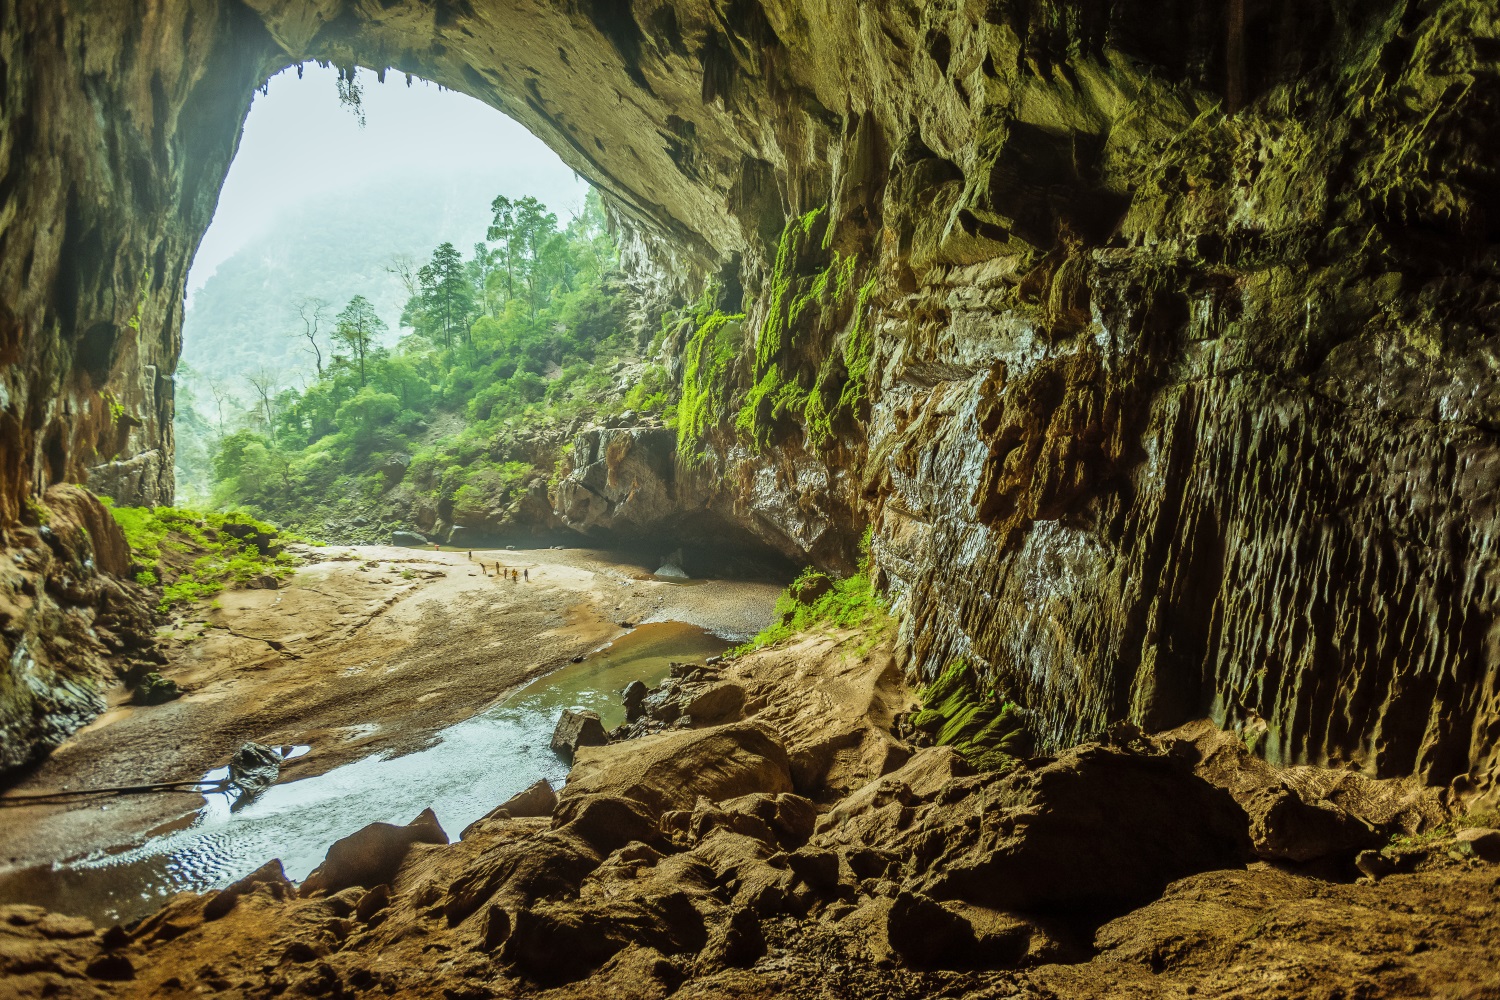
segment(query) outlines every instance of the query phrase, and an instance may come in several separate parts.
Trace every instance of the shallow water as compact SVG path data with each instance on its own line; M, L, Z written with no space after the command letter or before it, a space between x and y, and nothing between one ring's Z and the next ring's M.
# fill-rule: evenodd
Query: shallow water
M607 729L624 722L620 693L633 679L655 684L667 675L669 662L698 659L724 651L729 643L694 626L667 622L643 625L587 658L528 684L488 711L440 732L430 747L398 757L372 756L309 778L275 785L255 801L233 813L226 795L210 794L204 807L187 827L164 833L128 850L14 873L0 880L0 901L32 903L106 924L128 921L152 912L173 893L223 887L273 858L281 858L290 879L301 880L321 861L331 843L374 821L404 824L431 805L449 836L456 839L465 826L542 777L560 785L569 770L548 746L559 714L565 707L598 711Z

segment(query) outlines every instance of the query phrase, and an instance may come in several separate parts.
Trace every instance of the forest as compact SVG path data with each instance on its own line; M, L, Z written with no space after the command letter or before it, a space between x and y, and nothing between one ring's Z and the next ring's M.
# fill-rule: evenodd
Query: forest
M449 519L475 521L502 510L536 478L553 472L537 454L517 448L517 440L549 429L559 433L584 411L597 416L602 407L661 413L668 403L666 371L657 367L611 405L609 362L637 355L645 345L627 330L624 301L610 289L618 257L597 194L591 194L582 212L565 225L535 197L494 199L486 237L467 256L449 241L437 246L425 263L395 258L393 265L408 293L400 324L408 331L393 343L375 306L361 294L335 305L316 298L302 303L295 332L313 363L314 375L305 388L287 387L262 371L243 376L250 405L225 419L221 402L189 397L184 406L208 440L209 506L242 510L314 536L324 536L352 512L423 501Z

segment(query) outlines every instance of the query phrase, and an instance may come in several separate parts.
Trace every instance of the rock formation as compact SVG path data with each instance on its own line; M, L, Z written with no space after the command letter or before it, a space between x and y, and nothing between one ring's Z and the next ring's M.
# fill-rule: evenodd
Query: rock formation
M977 772L947 746L851 763L840 789L796 760L852 723L883 733L903 692L891 675L890 643L860 650L852 633L828 632L739 659L721 672L753 689L759 707L747 719L584 749L557 801L535 810L517 802L552 790L544 783L473 824L451 845L429 811L404 828L378 822L336 843L299 891L274 860L217 893L178 895L147 919L106 930L33 907L0 907L0 991L19 997L155 997L202 991L247 998L286 996L579 997L1014 998L1359 996L1375 1000L1421 996L1488 997L1498 985L1494 891L1500 830L1438 826L1391 842L1447 814L1438 794L1409 779L1380 781L1315 768L1279 769L1245 753L1237 740L1205 725L1151 740L1122 725L1105 740L1000 771ZM1336 877L1321 877L1284 859L1329 848L1316 825L1282 827L1277 864L1255 861L1257 818L1240 805L1275 787L1320 790L1356 820L1381 830L1386 848L1357 855L1386 868L1355 883L1344 874L1359 848L1346 842L1322 858Z
M1206 714L1251 736L1270 759L1484 782L1500 769L1497 589L1496 266L1500 192L1489 149L1500 104L1499 22L1478 0L1188 3L1034 0L829 0L492 0L165 0L150 7L110 0L79 8L16 0L0 34L0 353L7 365L0 410L0 518L24 520L26 496L85 477L131 501L163 499L169 488L172 392L183 282L254 90L275 70L311 58L419 74L511 113L603 189L626 238L636 291L661 304L712 294L669 340L685 393L675 462L724 490L717 517L800 558L849 568L862 523L873 524L879 574L897 599L910 666L931 678L960 658L1026 708L1045 747L1062 747L1123 718L1157 730ZM612 517L635 503L603 492Z

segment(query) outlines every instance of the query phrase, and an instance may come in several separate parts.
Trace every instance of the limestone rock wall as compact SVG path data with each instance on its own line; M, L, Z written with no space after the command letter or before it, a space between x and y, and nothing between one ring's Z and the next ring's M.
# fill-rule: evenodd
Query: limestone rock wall
M1120 717L1162 727L1204 713L1244 729L1270 756L1448 778L1494 770L1500 712L1496 539L1496 244L1500 239L1500 188L1490 152L1500 101L1496 13L1477 0L1196 3L1183 0L572 0L218 0L140 5L102 0L83 9L12 0L0 39L4 137L0 139L0 345L7 363L0 479L6 520L20 516L25 493L115 460L98 475L149 500L166 487L143 454L170 454L170 384L185 267L207 219L253 88L274 69L308 58L416 73L483 99L524 122L608 194L640 289L679 302L712 281L715 342L682 338L683 380L701 373L712 390L692 459L728 497L725 515L793 556L849 566L862 523L874 523L878 568L901 608L911 667L928 675L962 656L1028 708L1044 741L1062 745Z

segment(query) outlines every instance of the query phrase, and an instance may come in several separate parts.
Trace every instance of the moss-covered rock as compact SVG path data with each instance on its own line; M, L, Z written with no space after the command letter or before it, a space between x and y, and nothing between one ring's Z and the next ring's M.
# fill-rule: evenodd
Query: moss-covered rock
M930 738L936 745L952 747L972 765L982 770L1006 769L1029 752L1032 742L1019 706L980 689L974 673L966 661L960 660L950 665L921 695L922 709L910 717L910 725Z

